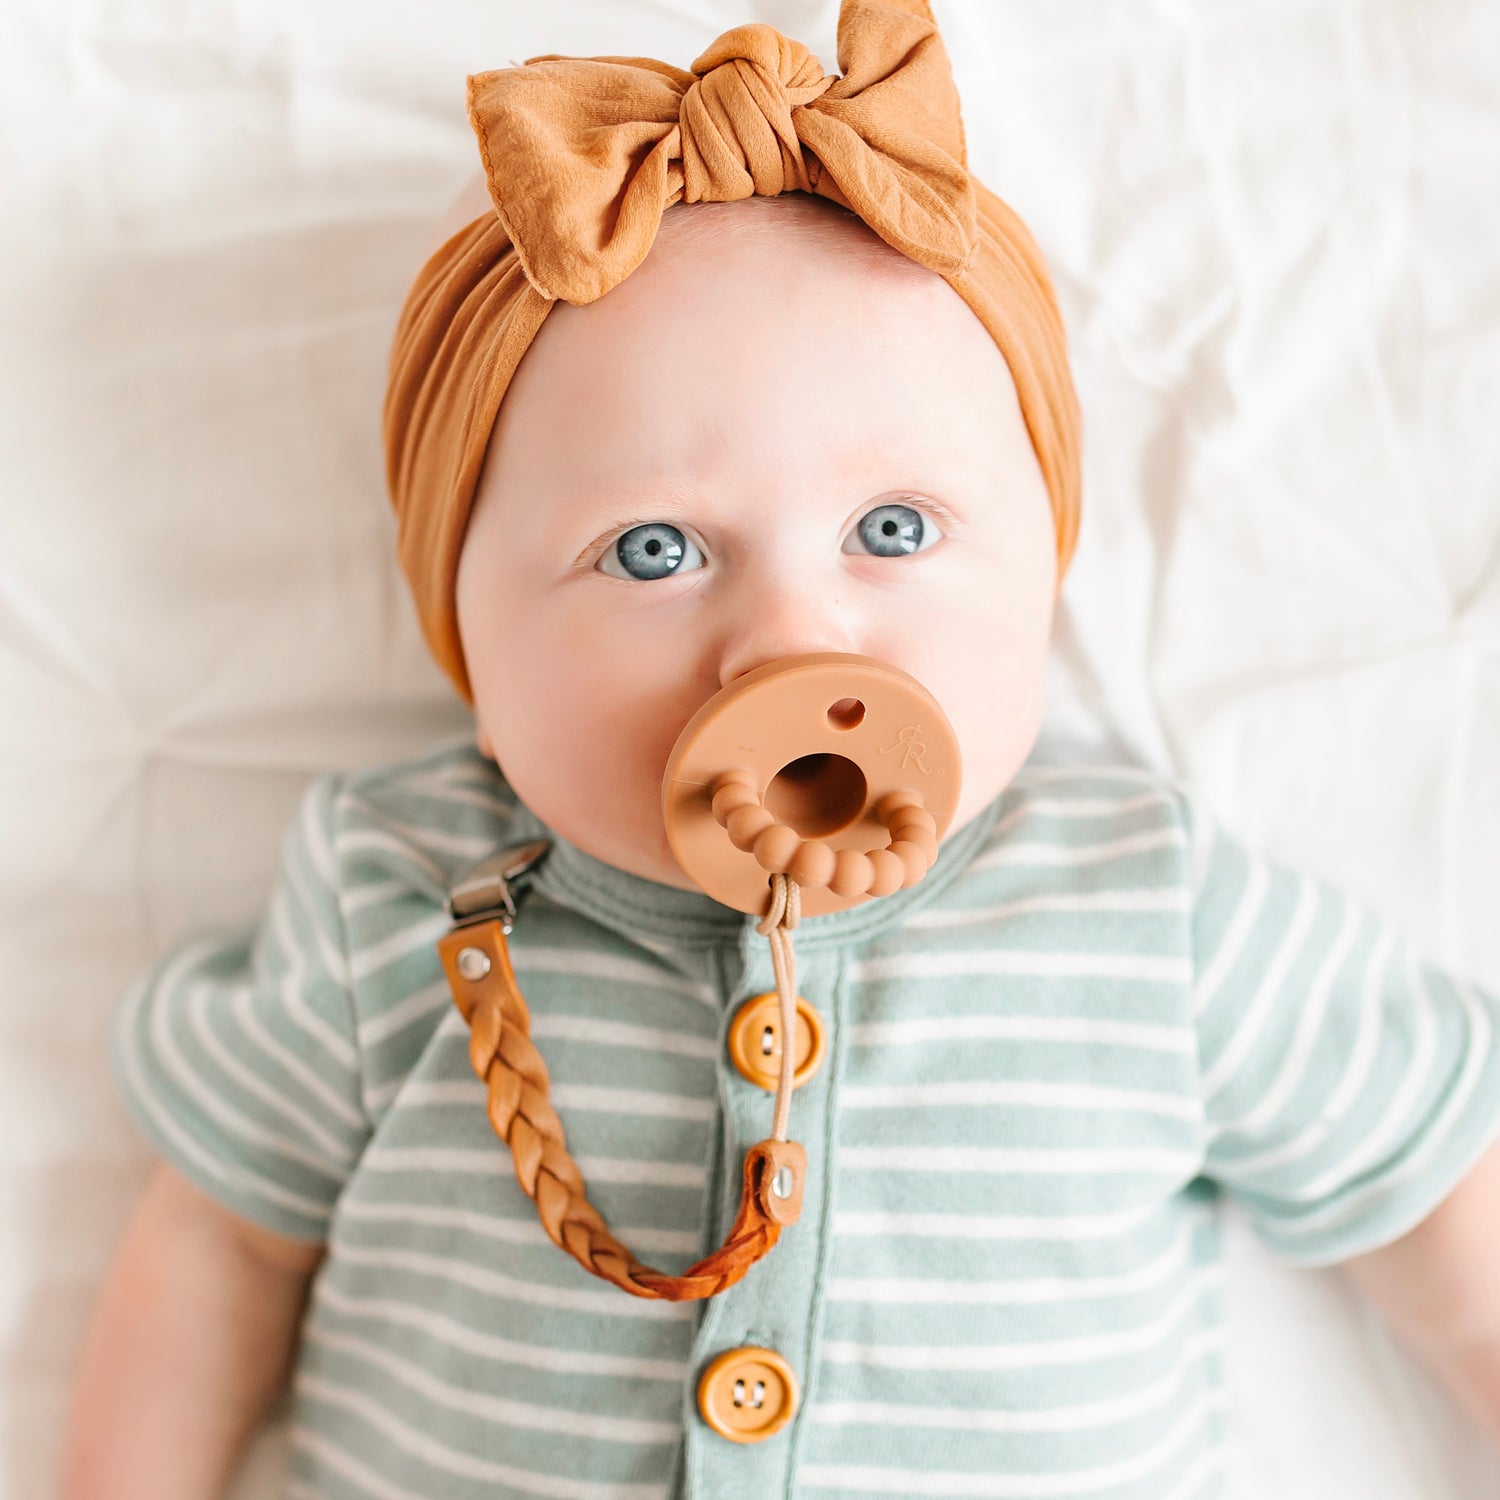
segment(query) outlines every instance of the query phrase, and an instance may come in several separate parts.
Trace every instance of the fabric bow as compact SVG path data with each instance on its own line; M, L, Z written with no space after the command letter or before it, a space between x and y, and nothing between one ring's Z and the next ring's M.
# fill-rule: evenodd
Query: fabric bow
M468 105L494 206L529 281L544 297L581 305L601 297L635 270L649 252L665 209L678 202L729 201L796 190L821 194L852 210L900 253L944 276L963 268L977 240L975 192L968 173L960 108L948 60L925 0L844 0L837 29L840 75L828 74L807 47L764 24L741 25L721 35L686 71L655 59L632 57L569 58L547 53L523 65L469 76Z

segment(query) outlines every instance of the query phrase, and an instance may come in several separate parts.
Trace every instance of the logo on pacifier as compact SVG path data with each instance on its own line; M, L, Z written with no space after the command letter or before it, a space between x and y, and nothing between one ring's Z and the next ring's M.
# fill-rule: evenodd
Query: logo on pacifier
M903 752L900 768L904 771L914 762L919 770L925 775L935 774L922 762L922 756L927 752L927 747L918 737L921 733L920 725L914 724L902 728L898 733L897 744L879 749L882 754L899 750Z

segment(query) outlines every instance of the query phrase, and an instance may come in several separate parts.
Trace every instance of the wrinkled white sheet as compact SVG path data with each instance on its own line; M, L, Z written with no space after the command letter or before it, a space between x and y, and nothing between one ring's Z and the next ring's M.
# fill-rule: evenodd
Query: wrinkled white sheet
M720 30L759 18L805 40L834 68L834 0L426 0L421 4L224 0L14 0L0 12L0 767L0 907L6 987L0 1010L0 1498L51 1494L69 1378L92 1298L147 1162L107 1079L104 1024L120 984L168 941L258 912L286 816L311 773L411 753L465 722L421 644L394 564L377 441L390 326L431 227L476 162L462 107L464 75L541 52L660 55L686 66ZM1455 969L1500 986L1500 32L1493 0L937 0L965 102L974 168L1031 223L1055 269L1086 413L1086 514L1059 626L1053 706L1040 757L1128 759L1189 779L1242 837L1363 895ZM1500 1495L1500 1464L1335 1276L1276 1266L1230 1217L1232 1356L1239 1410L1238 1493L1287 1500L1465 1500ZM257 1445L239 1500L268 1500L285 1456L275 1429Z

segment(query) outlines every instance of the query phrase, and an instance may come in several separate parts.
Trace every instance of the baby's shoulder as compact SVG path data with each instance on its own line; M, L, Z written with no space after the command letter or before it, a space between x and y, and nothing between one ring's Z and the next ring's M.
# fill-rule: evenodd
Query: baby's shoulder
M481 753L471 736L447 741L411 757L336 774L330 778L329 836L340 886L346 891L371 884L402 881L440 905L454 881L498 844L533 835L535 823L494 762Z
M987 872L1007 889L1016 883L1058 889L1126 884L1179 885L1188 877L1192 831L1189 800L1181 783L1152 769L1106 763L1064 766L1029 765L1021 768L998 799L986 842L975 861L979 873Z
M1188 799L1185 787L1177 780L1149 768L1100 763L1072 765L1023 765L1002 794L992 836L1001 837L1010 829L1024 827L1031 833L1066 840L1072 832L1084 827L1093 838L1112 829L1123 833L1175 829L1180 832L1189 821Z

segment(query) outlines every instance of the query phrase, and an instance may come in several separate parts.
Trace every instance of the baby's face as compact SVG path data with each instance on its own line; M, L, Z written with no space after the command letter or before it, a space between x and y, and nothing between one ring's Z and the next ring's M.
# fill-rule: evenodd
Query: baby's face
M654 880L693 890L667 844L659 803L667 759L684 724L721 688L761 664L792 654L832 651L876 656L910 673L936 697L960 741L963 783L951 835L1005 788L1037 738L1056 575L1056 543L1048 497L1005 361L973 313L940 277L898 256L859 222L811 199L669 208L652 251L636 272L594 304L554 308L518 370L502 406L460 561L456 603L482 747L540 820L596 858Z

